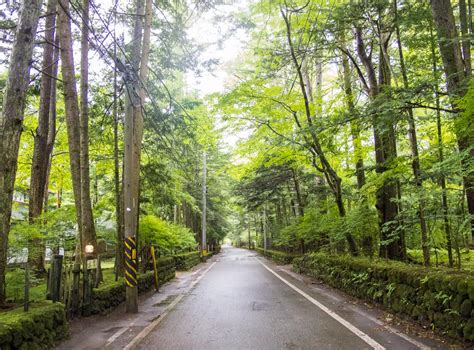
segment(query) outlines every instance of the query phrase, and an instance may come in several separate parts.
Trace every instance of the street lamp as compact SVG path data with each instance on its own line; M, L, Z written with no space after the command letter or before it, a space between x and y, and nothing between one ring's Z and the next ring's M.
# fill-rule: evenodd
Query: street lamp
M89 255L94 253L94 246L91 244L87 244L85 247L85 253Z

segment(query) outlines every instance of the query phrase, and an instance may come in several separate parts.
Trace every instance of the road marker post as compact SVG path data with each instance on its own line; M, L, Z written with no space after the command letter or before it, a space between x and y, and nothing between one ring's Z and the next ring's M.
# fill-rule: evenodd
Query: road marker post
M153 263L154 275L155 285L156 291L159 291L159 278L158 274L157 263L154 246L151 246L151 254Z

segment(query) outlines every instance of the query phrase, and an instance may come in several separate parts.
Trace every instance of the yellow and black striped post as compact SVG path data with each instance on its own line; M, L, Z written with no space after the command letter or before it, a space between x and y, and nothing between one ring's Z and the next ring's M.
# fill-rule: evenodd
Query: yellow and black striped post
M128 287L137 287L137 257L136 242L135 237L126 237L124 242L125 254L125 277L126 283Z

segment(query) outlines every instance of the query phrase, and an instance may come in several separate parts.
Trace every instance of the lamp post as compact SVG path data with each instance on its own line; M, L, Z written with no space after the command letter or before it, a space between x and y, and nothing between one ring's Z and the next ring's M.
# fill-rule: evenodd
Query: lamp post
M88 243L84 248L84 287L83 291L84 299L84 305L83 312L86 314L90 313L88 308L89 308L91 301L92 294L91 291L90 274L89 269L88 262L92 257L93 259L94 249L94 245L90 243Z

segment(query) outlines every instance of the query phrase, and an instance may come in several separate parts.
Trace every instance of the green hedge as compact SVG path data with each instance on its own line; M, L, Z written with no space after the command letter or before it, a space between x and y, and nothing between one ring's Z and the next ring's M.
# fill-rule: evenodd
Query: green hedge
M123 279L116 282L109 283L93 290L91 307L89 309L85 315L101 313L120 304L125 301L125 283ZM175 277L175 271L174 258L172 257L159 258L157 262L158 268L158 273L159 285L162 285ZM144 274L140 274L138 277L138 289L139 293L145 292L154 288L154 271L149 271Z
M24 312L22 307L11 311L0 313L0 349L4 350L15 349L43 349L53 347L54 343L66 337L68 333L68 325L63 305L59 303L52 303L47 301L36 304L31 304L29 312Z
M174 255L174 260L176 268L176 270L181 271L189 270L191 268L196 265L200 263L200 253L199 251L195 251L193 252L178 254Z
M266 253L263 248L257 247L254 249L259 253L274 260L279 263L284 264L288 264L292 263L294 259L301 256L302 255L292 253L282 252L283 251L269 250L267 248Z
M436 269L429 269L396 262L379 261L345 256L333 256L320 253L313 253L297 259L293 260L293 269L297 272L304 273L319 279L332 286L342 290L354 296L378 303L397 313L407 315L420 323L449 336L469 341L474 341L474 278L473 274Z

